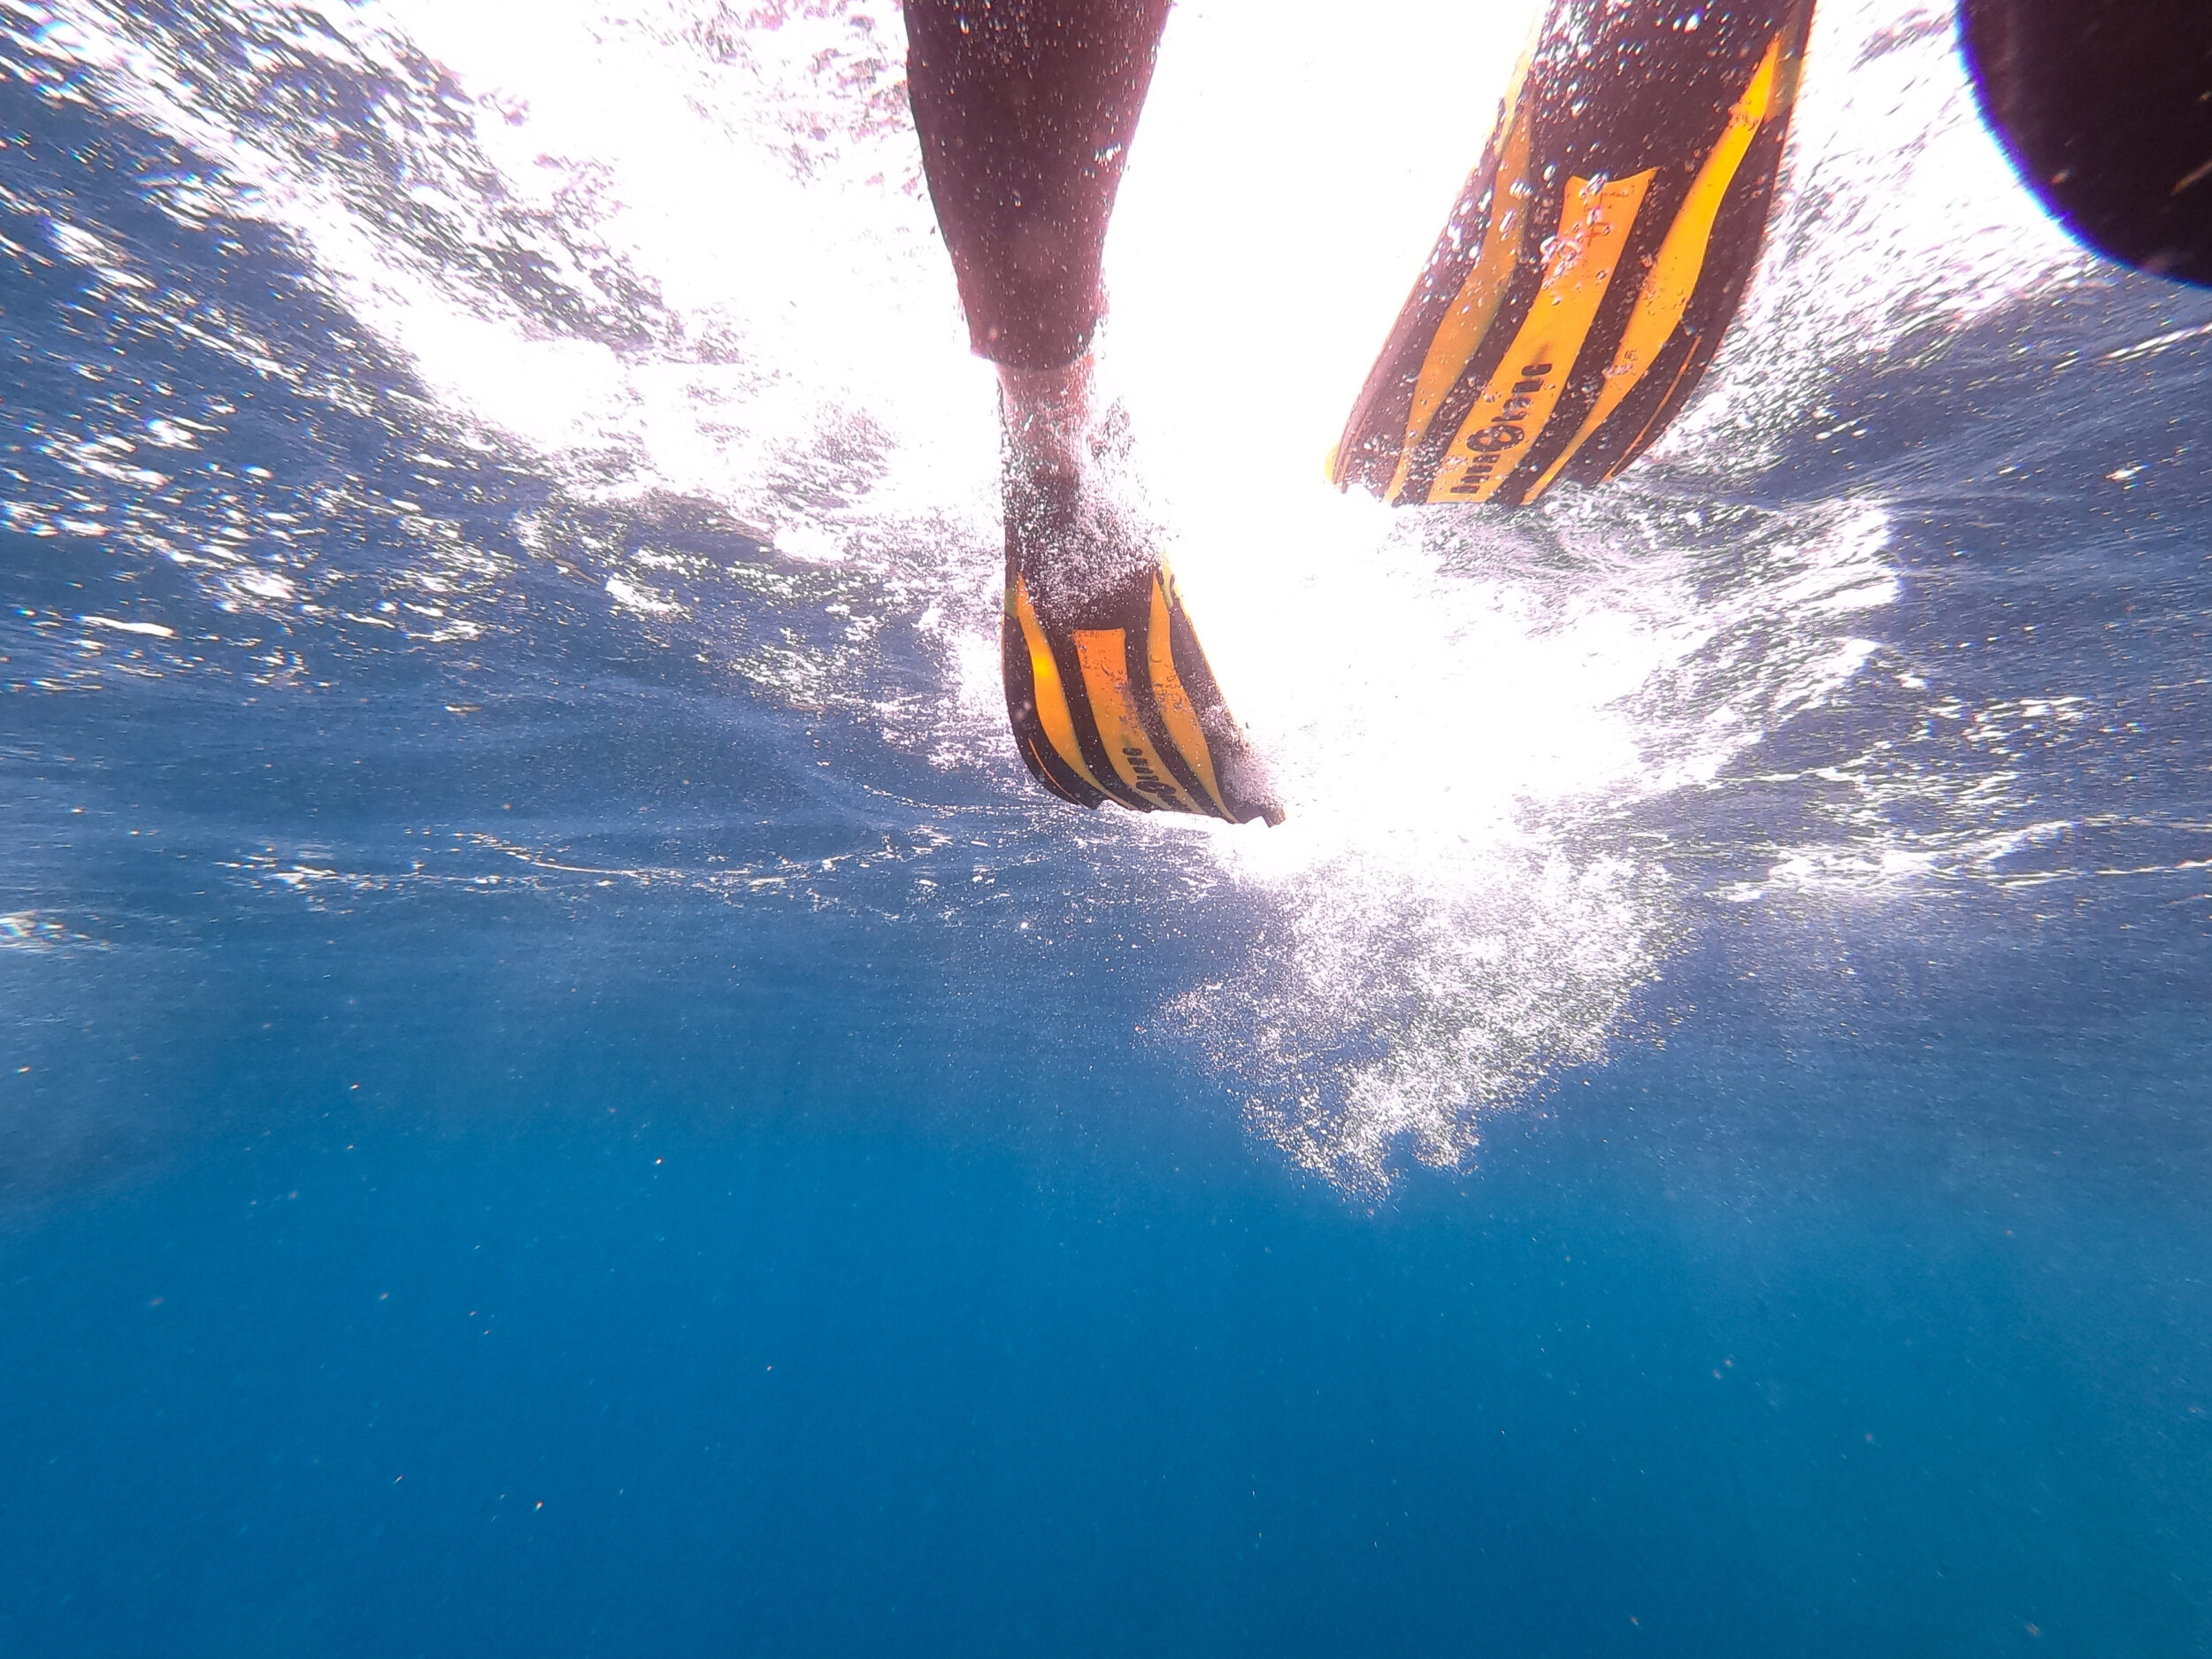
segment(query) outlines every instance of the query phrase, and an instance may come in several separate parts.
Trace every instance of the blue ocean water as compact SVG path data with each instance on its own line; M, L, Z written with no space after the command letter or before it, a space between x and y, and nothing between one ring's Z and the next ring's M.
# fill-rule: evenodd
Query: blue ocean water
M620 158L549 155L540 201L494 149L555 104L473 87L387 17L276 5L42 6L0 4L5 836L0 849L0 1652L41 1655L797 1653L2185 1654L2212 1651L2211 728L2212 502L2198 425L2212 367L2212 297L2052 253L2051 234L1940 223L1903 298L1845 276L1878 215L1824 111L1896 65L1915 128L1963 131L1941 27L1871 6L1827 46L1770 270L1686 438L1617 490L1510 524L1348 520L1310 557L1271 522L1200 612L1248 719L1285 772L1293 824L1233 833L1071 813L1024 782L992 708L988 410L971 472L918 490L899 457L941 455L909 404L817 389L762 303L722 314L616 231ZM926 213L876 162L901 145L887 23L829 5L645 12L594 27L733 80L833 239L845 194ZM1240 598L1314 662L1371 595L1405 663L1334 671L1324 704L1235 630ZM620 368L579 438L520 430L608 362ZM1465 794L1394 794L1407 729ZM715 280L802 257L771 239Z

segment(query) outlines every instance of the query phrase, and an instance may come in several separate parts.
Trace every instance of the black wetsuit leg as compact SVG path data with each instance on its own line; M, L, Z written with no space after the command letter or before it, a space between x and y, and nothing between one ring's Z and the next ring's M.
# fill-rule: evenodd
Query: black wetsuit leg
M1099 272L1103 242L1125 158L1149 81L1170 0L907 0L910 93L932 196L954 265L975 351L1011 368L1049 369L1070 364L1086 351L1103 306Z
M1982 108L2031 189L2084 241L2107 256L2148 272L2212 286L2212 0L1961 0L1962 41Z

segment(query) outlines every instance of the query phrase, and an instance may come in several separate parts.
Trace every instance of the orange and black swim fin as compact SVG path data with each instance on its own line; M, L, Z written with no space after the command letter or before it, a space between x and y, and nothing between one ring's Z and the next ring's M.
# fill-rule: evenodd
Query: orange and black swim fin
M1074 559L1070 550L1094 542L1082 522L1088 510L1071 476L1010 476L1007 485L1007 568L1002 655L1006 699L1016 742L1031 772L1056 795L1089 808L1111 799L1133 810L1188 812L1238 823L1258 818L1273 826L1284 818L1260 764L1224 700L1165 565L1152 557Z
M1655 439L1692 394L1732 318L1759 255L1786 138L1814 0L1653 0L1624 6L1597 0L1555 0L1503 104L1486 155L1467 183L1356 405L1331 465L1339 488L1358 485L1395 504L1471 501L1527 506L1561 480L1589 484L1614 476Z

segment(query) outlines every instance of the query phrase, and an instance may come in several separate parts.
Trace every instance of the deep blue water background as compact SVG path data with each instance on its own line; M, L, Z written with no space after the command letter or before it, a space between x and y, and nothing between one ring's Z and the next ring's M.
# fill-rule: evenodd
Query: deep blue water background
M1672 1033L1499 1125L1485 1168L1368 1214L1286 1180L1166 1067L1095 1040L1059 1053L1010 1033L986 1064L945 1051L822 967L774 995L729 969L702 927L569 1023L557 994L507 995L486 951L531 939L530 919L503 916L334 948L296 925L227 930L199 1006L151 1010L199 1029L113 1071L196 1121L162 1167L115 1185L70 1184L12 1225L6 1245L8 1645L20 1652L902 1651L1387 1650L1489 1645L1506 1652L2008 1651L2030 1640L2084 1653L2188 1653L2202 1646L2208 1460L2201 996L2194 964L2080 949L2096 926L1942 954L1938 971L1966 988L1896 1010L1927 955L1847 941L1868 994L1809 1010L1724 983L1751 936L1703 951L1680 977L1715 997ZM127 999L101 962L73 987L88 1011ZM386 952L444 966L419 985L364 969ZM96 1013L72 1048L108 1049L132 1023Z
M57 83L26 54L2 83L7 492L0 899L18 919L0 971L0 1651L27 1655L767 1653L2183 1654L2212 1652L2212 1020L2207 1018L2207 618L2202 339L2070 375L2053 368L2212 318L2183 290L2116 278L2036 302L1838 387L1864 438L1794 450L1764 487L1779 501L1879 487L1900 503L1903 598L1873 626L1963 699L2083 695L2097 710L2078 738L2005 758L2038 815L2070 825L2027 882L1932 880L1866 894L1700 903L1609 1063L1562 1072L1491 1125L1478 1168L1417 1170L1374 1205L1298 1176L1240 1124L1233 1094L1141 1033L1160 997L1248 948L1233 927L1070 910L1057 967L1010 953L996 919L927 926L894 897L931 856L902 855L826 906L709 897L683 879L556 880L503 849L558 846L577 866L801 868L895 831L909 795L997 846L1038 914L1080 889L1083 856L1030 854L1032 809L881 745L866 721L749 698L610 614L597 584L517 546L514 518L558 501L527 458L444 442L279 233L218 213L189 226L148 205L202 163ZM38 533L92 506L157 535L340 488L330 608L367 609L411 550L385 498L409 496L512 556L510 634L433 649L299 614L218 618L191 572L111 538ZM1873 688L1775 736L1732 788L1655 810L1701 836L1716 889L1808 807L1756 781L1911 725ZM300 373L287 382L136 312L54 249L57 223L90 227L168 283L173 319L219 303ZM158 487L85 469L83 442L165 415L211 429ZM697 503L593 525L767 557ZM166 619L179 638L88 634L85 616ZM319 374L361 388L367 412L311 395ZM894 638L884 676L933 671Z

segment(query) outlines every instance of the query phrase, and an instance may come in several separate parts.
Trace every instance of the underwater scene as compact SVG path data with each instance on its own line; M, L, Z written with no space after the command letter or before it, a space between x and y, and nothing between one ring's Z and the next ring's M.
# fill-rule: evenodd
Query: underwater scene
M1535 4L1176 5L1107 243L1097 387L1118 486L1141 504L1284 813L1279 826L1069 805L1033 781L1007 731L998 402L964 326L908 106L905 22L888 0L0 0L0 1654L46 1655L2190 1655L2212 1646L2212 293L2101 260L2047 217L1979 117L1947 3L1821 0L1757 271L1701 385L1641 461L1522 509L1386 503L1331 487L1331 444L1514 75Z

